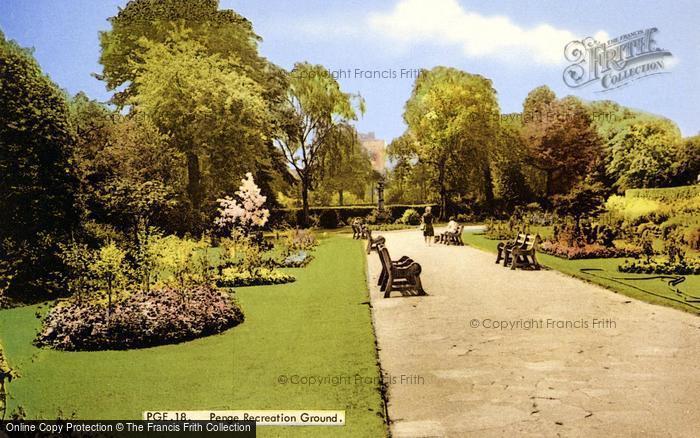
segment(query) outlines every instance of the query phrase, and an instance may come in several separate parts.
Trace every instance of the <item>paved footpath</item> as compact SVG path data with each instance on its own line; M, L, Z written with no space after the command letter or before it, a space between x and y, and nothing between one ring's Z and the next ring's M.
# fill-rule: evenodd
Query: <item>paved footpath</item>
M383 298L376 285L381 266L375 251L367 258L373 316L382 368L387 377L391 428L394 437L535 436L700 436L700 318L677 310L643 303L553 271L513 271L494 264L494 255L473 248L437 245L426 248L418 230L383 233L393 259L407 254L423 266L422 280L428 296ZM494 320L522 326L497 330ZM548 319L553 324L574 324L580 328L548 328Z

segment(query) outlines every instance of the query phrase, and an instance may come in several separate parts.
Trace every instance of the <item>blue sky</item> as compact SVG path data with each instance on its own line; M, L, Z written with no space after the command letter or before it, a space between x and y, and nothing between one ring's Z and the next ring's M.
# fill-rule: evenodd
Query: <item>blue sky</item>
M700 70L700 7L691 0L657 3L637 1L477 1L457 0L297 1L221 0L221 7L234 9L252 21L256 32L263 38L261 53L284 68L291 68L296 60L320 63L339 74L339 82L346 91L360 92L367 101L367 111L358 123L360 131L372 131L388 141L403 132L402 110L413 83L412 70L446 64L493 79L503 113L520 111L523 99L532 88L546 83L560 96L572 94L588 100L607 99L668 117L677 123L685 136L699 134ZM106 101L110 97L103 84L90 75L100 71L98 32L109 28L107 20L126 0L0 0L0 27L7 37L35 50L35 55L44 70L62 87L73 93L82 90L94 98ZM566 42L587 36L612 37L651 27L657 27L656 44L674 55L665 61L669 73L638 80L626 87L602 93L595 87L572 89L563 84L562 73L567 64L562 54ZM396 77L377 77L382 74Z

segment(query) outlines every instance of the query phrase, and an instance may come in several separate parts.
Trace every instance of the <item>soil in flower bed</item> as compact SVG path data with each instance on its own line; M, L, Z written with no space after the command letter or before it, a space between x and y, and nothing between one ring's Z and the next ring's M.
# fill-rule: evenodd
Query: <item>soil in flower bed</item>
M34 342L37 346L70 351L117 350L148 347L181 342L222 332L242 322L244 318L242 311L228 295L212 287L198 287L188 290L183 294L177 290L166 288L158 290L133 292L129 297L114 304L108 321L106 305L72 301L61 302L50 311L43 321L43 327Z

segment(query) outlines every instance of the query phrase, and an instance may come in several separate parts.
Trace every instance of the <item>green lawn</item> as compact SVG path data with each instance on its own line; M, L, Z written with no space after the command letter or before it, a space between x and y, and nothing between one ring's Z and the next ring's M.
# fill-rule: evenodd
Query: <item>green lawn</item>
M616 269L625 259L590 259L568 260L538 252L537 257L541 264L547 267L564 273L602 286L614 292L620 293L630 297L651 303L673 307L696 314L700 312L696 309L677 301L678 297L663 280L649 280L645 281L633 280L612 280L611 277L643 278L651 275L621 273ZM463 235L464 242L476 248L495 253L498 241L489 239L480 234L466 231ZM684 283L678 286L682 291L695 295L700 295L700 275L688 275ZM582 272L581 268L590 268L603 270L593 272L596 276ZM638 289L653 293L646 293ZM695 306L700 306L697 302Z
M239 288L235 295L246 315L245 323L222 334L181 344L139 350L96 352L62 352L37 349L30 344L40 324L34 313L46 310L36 306L0 311L0 339L11 366L19 370L21 377L9 384L10 410L22 406L31 418L53 418L59 414L81 418L111 419L140 418L143 410L255 409L346 409L346 427L263 427L259 436L384 436L386 432L378 381L379 373L369 310L364 258L361 243L347 237L333 236L325 239L316 251L316 258L307 268L293 270L298 281L287 285ZM277 383L280 376L354 376L349 384L309 386ZM359 375L371 383L355 383L354 375Z

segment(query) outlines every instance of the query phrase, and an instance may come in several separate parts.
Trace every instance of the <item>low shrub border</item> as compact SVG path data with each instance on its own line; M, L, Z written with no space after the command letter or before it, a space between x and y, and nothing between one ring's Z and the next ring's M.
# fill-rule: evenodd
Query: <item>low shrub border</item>
M226 288L270 285L283 284L296 281L295 277L279 270L267 268L259 268L256 272L252 273L232 267L223 269L222 273L216 283L217 287Z
M626 260L623 264L618 266L618 271L626 273L646 274L669 275L700 275L700 260L686 261L677 262L673 263L669 261L643 260Z
M692 198L696 196L700 196L700 185L696 184L696 185L685 186L665 188L633 189L629 189L625 191L625 197L632 198L641 198L667 202Z
M340 222L347 223L353 218L358 217L366 217L378 208L374 205L366 205L361 206L348 206L310 207L310 215L314 215L318 216L322 226L329 228L333 228L339 226ZM286 222L288 224L293 226L302 222L303 210L299 208L292 208L290 209L277 209L271 211L270 226L275 227ZM393 222L400 219L406 210L413 209L417 211L421 214L427 206L432 206L434 216L439 216L439 206L435 204L418 204L414 205L406 204L397 204L395 205L388 205L384 208L390 213ZM338 222L334 227L332 223L337 219Z
M557 243L548 242L544 242L537 248L543 253L570 260L600 258L612 258L631 257L636 258L641 255L641 250L637 248L624 248L606 247L602 245L594 244L588 245L581 247L576 246L570 247L561 245Z
M135 292L113 305L108 319L105 306L87 302L67 301L59 302L43 320L43 327L34 342L36 346L72 351L119 350L154 346L181 342L222 332L244 321L243 313L227 294L212 287L200 286L183 292L169 288L157 290Z

